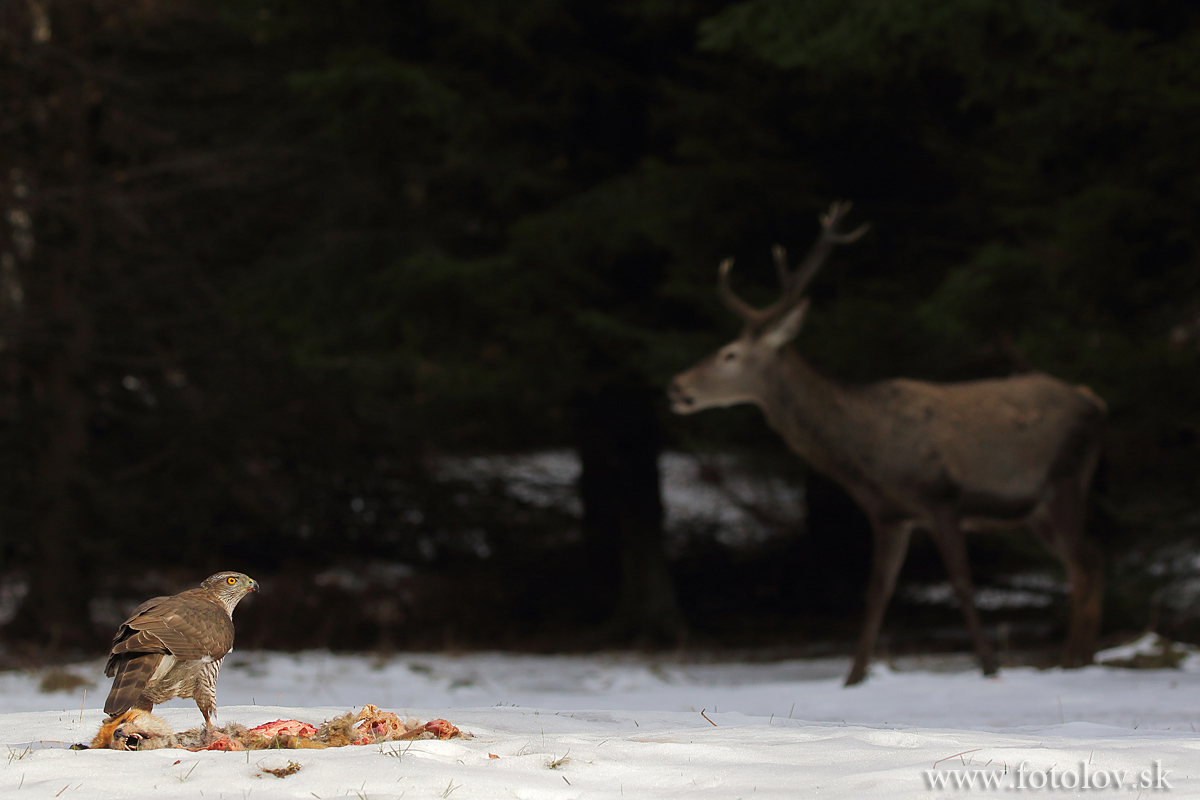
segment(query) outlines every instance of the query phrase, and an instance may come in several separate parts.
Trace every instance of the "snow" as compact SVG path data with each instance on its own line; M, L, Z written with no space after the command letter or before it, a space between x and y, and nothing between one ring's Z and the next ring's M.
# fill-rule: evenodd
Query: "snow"
M1102 650L1095 654L1096 663L1122 665L1121 662L1129 662L1140 656L1150 657L1161 656L1166 652L1176 654L1182 668L1191 671L1200 671L1200 654L1195 646L1170 641L1153 632L1147 632L1137 639L1123 645Z
M0 797L29 798L400 798L590 798L909 797L1022 790L1068 796L1105 796L1118 784L1133 797L1200 795L1200 733L1200 668L1189 658L1180 669L1135 670L1098 666L1073 671L1012 668L985 679L963 659L919 659L876 667L861 687L840 687L848 662L838 659L729 663L627 654L596 656L535 656L492 653L456 655L413 653L386 658L313 652L297 654L235 652L226 662L219 685L219 721L253 725L283 717L317 723L369 702L423 720L442 717L474 735L474 739L396 743L328 750L236 753L165 750L135 753L65 750L58 742L88 741L99 726L106 687L99 661L71 666L70 672L96 683L88 692L41 693L41 673L0 673L0 737L8 751L0 763ZM201 717L191 701L174 701L156 711L179 730L197 726ZM283 779L263 772L292 762L302 768ZM959 781L1001 780L999 787L956 788Z
M728 546L764 540L774 533L746 510L753 506L774 519L789 521L798 530L802 525L804 498L803 485L791 483L779 477L757 476L730 454L708 455L671 451L660 454L658 464L665 514L664 524L670 539L686 537L688 529L709 528L716 530L716 540ZM523 454L441 458L432 465L439 480L471 481L480 489L496 480L503 482L505 492L512 498L538 507L557 508L578 518L582 513L577 486L582 467L576 452L569 450L549 450Z

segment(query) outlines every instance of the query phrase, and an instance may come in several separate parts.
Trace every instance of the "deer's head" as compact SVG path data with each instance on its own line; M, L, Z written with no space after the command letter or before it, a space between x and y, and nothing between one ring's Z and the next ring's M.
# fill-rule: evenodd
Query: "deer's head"
M820 215L822 231L804 262L794 272L789 268L784 247L776 246L772 252L783 289L781 298L769 307L762 309L752 307L734 293L728 281L733 259L726 259L719 267L718 293L725 305L742 318L745 324L739 337L687 370L675 376L668 388L672 411L685 414L705 409L759 401L765 388L763 382L768 366L779 358L779 351L800 331L809 303L803 292L835 245L855 241L865 233L869 226L865 224L849 233L837 233L837 225L850 210L850 202L835 202L827 213Z

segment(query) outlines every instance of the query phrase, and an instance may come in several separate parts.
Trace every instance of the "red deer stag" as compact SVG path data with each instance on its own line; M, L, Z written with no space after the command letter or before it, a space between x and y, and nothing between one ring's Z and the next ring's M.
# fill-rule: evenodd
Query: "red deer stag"
M844 234L836 230L851 204L837 202L820 218L822 230L807 259L792 273L782 247L773 251L783 288L782 297L768 308L755 309L736 296L729 285L730 258L720 264L718 290L723 302L746 322L741 336L673 379L668 390L674 412L684 414L742 403L758 404L770 425L802 459L843 486L867 515L873 528L873 561L867 594L866 617L846 686L863 680L914 528L928 529L939 548L985 675L996 672L996 656L982 629L975 602L963 531L1026 525L1064 563L1071 588L1071 612L1063 656L1065 667L1091 663L1100 621L1103 578L1101 552L1084 537L1085 500L1099 451L1099 429L1106 407L1089 389L1035 373L996 379L944 384L897 378L853 387L830 379L816 371L790 343L801 327L809 302L803 291L836 244L858 240L868 226Z

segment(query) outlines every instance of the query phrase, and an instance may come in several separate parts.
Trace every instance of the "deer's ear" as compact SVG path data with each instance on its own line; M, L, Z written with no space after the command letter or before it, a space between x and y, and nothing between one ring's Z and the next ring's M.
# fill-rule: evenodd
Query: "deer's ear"
M791 309L772 324L760 337L760 342L771 349L778 349L787 343L797 335L803 323L809 304L809 298L802 299Z

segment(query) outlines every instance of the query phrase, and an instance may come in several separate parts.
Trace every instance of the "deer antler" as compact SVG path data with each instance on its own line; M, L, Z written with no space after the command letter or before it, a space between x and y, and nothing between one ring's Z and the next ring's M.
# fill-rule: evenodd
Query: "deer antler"
M830 253L836 245L851 243L858 240L869 230L870 224L864 223L849 233L840 233L836 230L837 226L849 212L854 204L850 201L834 201L828 211L818 216L822 230L812 248L796 271L788 276L786 261L780 262L782 256L782 248L777 247L776 260L783 284L785 297L789 304L796 301L802 294L807 285L819 270Z
M772 247L773 258L781 286L786 289L789 281L789 270L786 249L783 245L777 244Z
M718 295L727 308L748 322L756 320L763 316L763 312L751 306L735 294L730 286L729 275L734 262L733 258L726 258L721 263L719 267Z
M728 308L749 323L761 322L795 305L801 297L805 289L836 245L854 242L867 232L870 223L865 223L849 233L839 233L836 226L849 212L852 207L851 201L835 201L825 213L818 215L822 230L812 248L800 266L793 272L788 269L786 250L782 245L775 245L772 252L776 268L783 290L782 298L766 309L756 309L737 296L730 287L729 276L733 263L733 258L726 258L719 266L718 295Z

